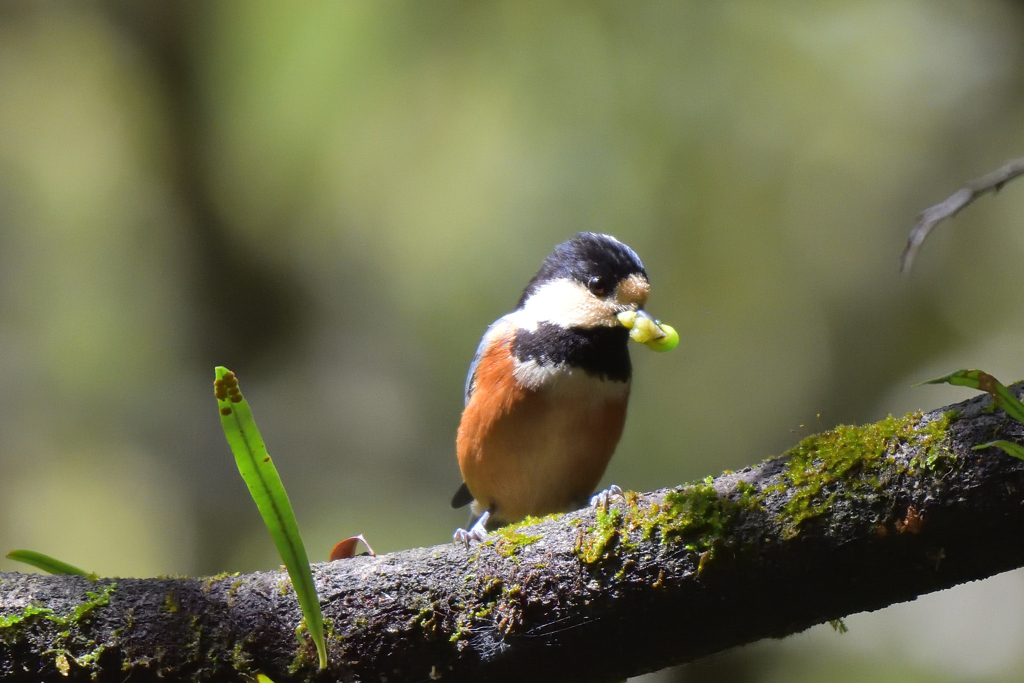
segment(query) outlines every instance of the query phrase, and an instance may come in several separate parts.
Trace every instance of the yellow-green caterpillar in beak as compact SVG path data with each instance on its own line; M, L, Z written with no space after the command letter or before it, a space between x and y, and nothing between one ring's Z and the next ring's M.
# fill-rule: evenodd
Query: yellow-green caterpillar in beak
M679 340L679 335L673 327L656 320L644 311L625 311L617 314L617 318L622 325L630 330L630 336L633 340L644 344L655 351L664 352L675 348Z

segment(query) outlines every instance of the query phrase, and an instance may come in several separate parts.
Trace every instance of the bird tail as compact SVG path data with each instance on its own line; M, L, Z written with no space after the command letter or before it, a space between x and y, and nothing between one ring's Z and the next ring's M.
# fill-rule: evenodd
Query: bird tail
M451 507L457 509L465 506L473 502L474 498L473 494L469 490L464 482L455 493L451 501Z

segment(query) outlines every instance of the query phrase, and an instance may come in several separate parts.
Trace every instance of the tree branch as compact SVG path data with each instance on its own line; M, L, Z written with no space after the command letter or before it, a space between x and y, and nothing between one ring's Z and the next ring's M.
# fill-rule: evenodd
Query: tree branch
M988 192L997 192L1008 182L1024 173L1024 157L1014 160L986 175L969 182L962 188L941 202L926 209L920 215L918 221L909 234L907 243L900 257L900 271L909 271L920 246L931 231L939 222L956 214L979 197Z
M683 662L765 637L780 637L850 613L873 609L1024 565L1024 464L998 451L974 452L972 446L997 438L1024 442L1024 426L990 408L985 395L945 410L810 436L783 457L699 484L641 495L629 494L608 512L585 510L496 533L488 543L468 550L449 544L314 566L327 625L331 667L318 675L314 646L295 632L301 616L284 572L191 579L105 579L93 582L81 577L0 574L0 675L5 680L232 680L263 671L273 679L369 681L609 681Z

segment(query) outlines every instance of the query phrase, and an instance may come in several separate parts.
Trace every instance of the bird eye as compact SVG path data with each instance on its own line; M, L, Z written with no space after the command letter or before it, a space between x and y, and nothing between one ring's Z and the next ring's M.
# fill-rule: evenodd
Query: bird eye
M605 279L597 276L589 278L587 285L588 290L595 296L602 297L607 293L607 285Z

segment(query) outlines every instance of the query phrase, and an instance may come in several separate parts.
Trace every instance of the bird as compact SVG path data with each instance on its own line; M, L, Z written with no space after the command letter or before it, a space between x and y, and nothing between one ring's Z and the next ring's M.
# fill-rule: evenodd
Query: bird
M619 442L624 427L632 373L628 344L632 327L644 319L655 337L665 337L664 329L679 337L668 325L662 329L644 309L650 289L647 271L634 250L610 235L582 231L554 248L525 288L514 310L491 324L480 341L466 378L464 407L457 433L456 450L463 481L451 502L453 509L471 504L470 528L456 530L453 541L467 545L471 540L484 541L489 529L525 518L576 509L588 503L607 505L609 498L622 495L616 485L591 498Z

